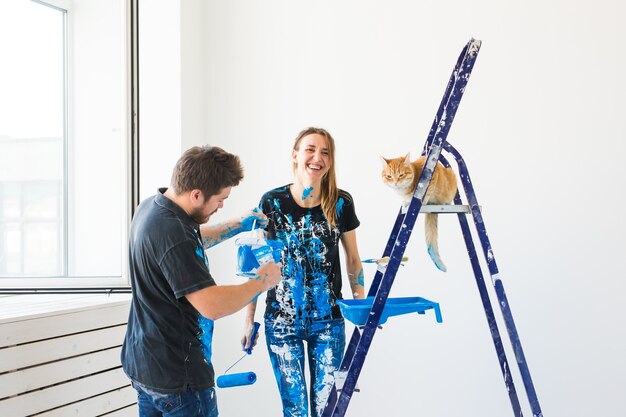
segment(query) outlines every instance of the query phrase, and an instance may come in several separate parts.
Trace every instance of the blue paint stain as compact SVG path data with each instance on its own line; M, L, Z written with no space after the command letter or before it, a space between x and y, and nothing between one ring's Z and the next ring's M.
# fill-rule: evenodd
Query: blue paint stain
M243 276L254 277L260 265L264 264L272 260L276 263L280 263L284 247L282 242L272 239L265 239L266 245L259 246L243 245L238 247L237 260L237 266L238 270L237 274Z
M213 320L208 319L200 314L198 314L198 323L199 333L197 337L201 344L203 353L207 363L211 363L212 351L212 338L213 334L214 324Z
M363 270L361 269L358 275L357 279L357 283L362 286L364 286L364 277Z
M280 216L278 221L283 223L276 237L285 244L287 253L282 257L284 278L282 285L285 290L284 299L296 320L330 317L332 313L330 285L328 281L328 273L330 273L330 265L326 265L324 257L326 248L322 241L315 236L318 226L313 222L310 214L305 214L295 225L291 215Z
M428 245L427 249L430 256L433 262L438 269L444 272L446 272L447 269L440 257L438 253L432 246L433 245Z
M252 230L255 224L257 228L261 228L265 226L265 225L261 223L266 223L266 221L262 220L257 216L252 214L242 219L241 224L241 230L246 231ZM261 213L261 209L257 207L252 210L254 214L255 213Z
M198 245L195 250L197 256L198 255L204 262L205 260L205 255L202 247L198 247Z
M195 254L203 261L207 268L208 269L209 268L209 264L208 259L204 250L204 245L201 237L198 234L193 237L196 239L198 244L195 248Z
M308 187L310 188L306 188L303 190L302 199L303 200L304 200L311 195L311 191L312 192L314 188L312 187Z
M336 205L336 212L338 217L342 215L341 214L343 207L344 203L344 199L340 197L337 202Z
M289 326L274 324L266 333L273 369L279 384L280 395L283 399L283 415L314 416L320 416L326 403L333 379L329 377L339 368L345 347L345 325L340 321L310 322L306 324L302 323ZM312 375L310 390L307 389L304 371L306 354ZM291 342L295 338L306 338L308 342L306 351L302 344ZM309 404L306 397L307 390L309 392L312 409L309 415Z
M203 238L203 245L204 249L208 249L213 246L220 242L217 241L207 237L208 238Z
M225 240L229 239L234 236L238 234L241 230L239 229L235 229L229 226L228 226L225 231L221 234L219 238L218 243Z
M256 215L252 215L245 217L241 222L241 230L246 231L250 231L256 224L258 219L259 222L260 220Z
M238 246L237 263L238 274L244 275L249 274L256 270L259 265L252 251L251 246L248 245Z
M272 260L276 263L280 263L284 246L282 242L272 239L266 239L266 245L258 247L259 248L253 247L252 252L259 264L263 264L268 262Z
M288 211L283 211L281 206L282 198L291 198L291 193L286 193L283 197L269 198L263 203L264 211L271 219L273 238L283 243L284 248L281 252L282 273L283 279L275 291L275 298L268 307L273 311L280 311L279 315L292 323L302 323L310 321L326 320L332 317L335 306L335 297L331 289L330 275L334 273L332 261L329 257L329 248L325 245L338 245L340 232L337 227L329 228L327 223L316 209L299 214L292 214ZM341 198L335 208L341 213L344 206L345 200Z

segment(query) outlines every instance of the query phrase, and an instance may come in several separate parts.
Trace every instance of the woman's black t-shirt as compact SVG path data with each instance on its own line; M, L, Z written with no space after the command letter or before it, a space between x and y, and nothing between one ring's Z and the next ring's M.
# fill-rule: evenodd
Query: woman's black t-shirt
M318 322L343 317L335 300L343 298L341 292L342 285L339 249L339 241L342 234L358 227L360 223L356 215L352 198L349 193L339 189L339 196L336 206L338 221L331 229L320 205L310 208L304 208L295 203L288 184L265 193L260 201L260 207L269 220L266 230L268 239L274 239L283 243L285 247L281 256L283 278L279 285L267 293L265 318L286 324Z

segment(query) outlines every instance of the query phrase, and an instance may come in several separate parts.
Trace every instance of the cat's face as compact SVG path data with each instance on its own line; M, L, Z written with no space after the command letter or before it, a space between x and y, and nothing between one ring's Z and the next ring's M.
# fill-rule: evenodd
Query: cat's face
M384 183L393 189L400 190L413 187L414 173L409 161L408 154L407 156L391 159L381 158L383 164L383 168L381 174Z

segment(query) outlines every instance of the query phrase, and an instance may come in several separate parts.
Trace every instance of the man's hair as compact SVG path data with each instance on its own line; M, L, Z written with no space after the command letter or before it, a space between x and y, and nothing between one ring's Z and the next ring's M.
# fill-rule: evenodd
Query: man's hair
M202 190L205 200L217 194L224 188L238 185L243 178L243 169L239 157L225 151L221 148L209 146L195 146L184 152L175 165L171 180L171 186L177 195L196 189Z

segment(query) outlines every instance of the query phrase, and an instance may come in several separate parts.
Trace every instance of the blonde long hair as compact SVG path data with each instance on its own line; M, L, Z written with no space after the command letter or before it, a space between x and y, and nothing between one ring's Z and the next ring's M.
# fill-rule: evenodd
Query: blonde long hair
M298 134L294 142L293 150L298 151L301 140L306 136L312 134L318 134L325 137L328 143L330 164L329 170L322 179L321 184L321 208L331 228L336 225L338 220L336 210L336 206L339 194L336 182L335 167L335 145L334 140L330 134L325 129L313 127L309 127ZM297 165L294 161L293 166L294 175L297 169Z

